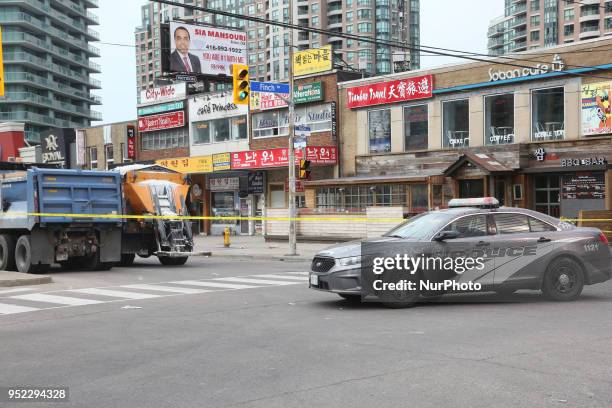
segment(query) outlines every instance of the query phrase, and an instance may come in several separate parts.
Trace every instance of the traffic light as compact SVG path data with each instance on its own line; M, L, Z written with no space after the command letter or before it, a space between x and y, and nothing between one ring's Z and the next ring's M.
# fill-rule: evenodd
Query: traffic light
M250 86L249 73L249 69L247 65L237 64L233 64L233 103L239 105L248 105L249 101Z
M299 175L299 179L304 180L310 180L311 176L311 171L310 169L311 161L303 159L300 160Z

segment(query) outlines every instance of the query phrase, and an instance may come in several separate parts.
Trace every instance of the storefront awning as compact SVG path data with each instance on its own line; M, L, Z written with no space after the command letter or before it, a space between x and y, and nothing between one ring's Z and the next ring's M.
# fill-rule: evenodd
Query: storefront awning
M468 163L480 168L487 173L507 173L515 170L499 162L491 154L466 152L461 156L443 172L445 176L450 176L457 170Z
M308 181L304 183L306 187L331 186L347 185L352 184L375 184L390 183L427 182L430 177L424 176L402 176L404 175L386 176L361 176L340 178Z

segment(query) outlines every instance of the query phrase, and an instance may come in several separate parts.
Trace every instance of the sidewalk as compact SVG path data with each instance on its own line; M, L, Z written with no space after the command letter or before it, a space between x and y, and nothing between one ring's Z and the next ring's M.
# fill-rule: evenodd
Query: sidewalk
M0 271L0 287L8 287L29 285L33 285L51 283L52 281L51 277L46 275L27 274L15 272Z
M230 236L230 248L224 248L222 236L194 236L195 251L211 251L213 257L226 257L250 259L294 261L311 261L314 256L317 252L334 244L333 242L327 243L304 243L298 242L297 247L298 256L286 256L289 251L289 246L288 242L266 242L262 236Z

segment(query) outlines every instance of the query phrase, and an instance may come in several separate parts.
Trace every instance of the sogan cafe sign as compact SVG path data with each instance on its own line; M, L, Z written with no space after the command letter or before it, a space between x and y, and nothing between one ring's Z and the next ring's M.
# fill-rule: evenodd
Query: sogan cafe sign
M555 54L551 64L538 63L535 67L531 67L517 68L506 70L495 69L493 68L489 69L490 82L495 82L495 81L511 79L515 78L526 77L543 74L551 72L558 72L563 71L565 67L565 63L558 54ZM520 65L520 60L515 63Z

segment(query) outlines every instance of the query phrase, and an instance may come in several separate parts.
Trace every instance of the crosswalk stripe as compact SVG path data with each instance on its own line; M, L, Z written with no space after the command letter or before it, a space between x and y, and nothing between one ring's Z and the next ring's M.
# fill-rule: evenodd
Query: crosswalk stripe
M103 303L103 302L95 300L52 295L39 293L34 293L32 294L27 294L21 295L11 296L11 298L16 299L39 302L52 303L64 305L75 306L87 305L94 304Z
M9 289L0 291L0 296L5 294L30 291L34 290L31 288L15 288L13 289Z
M120 287L125 288L148 290L177 293L188 294L197 294L209 292L211 291L206 290L187 288L173 287L160 285L146 284L136 284L132 285L125 285Z
M70 291L72 292L90 294L95 295L99 295L111 297L131 299L144 299L160 297L162 295L149 294L126 291L115 290L92 288L87 288L83 289L75 289Z
M0 314L8 314L21 313L40 310L42 309L37 308L22 306L13 305L9 304L4 304L0 303Z
M290 274L301 275L305 276L309 275L309 272L286 272L284 273Z
M184 281L178 281L170 282L168 283L176 284L207 287L229 289L244 289L262 287L260 286L245 285L235 284L223 283L207 281L186 280Z
M278 285L291 285L299 283L297 282L290 282L277 280L275 281L271 280L257 279L242 278L232 277L226 278L218 278L214 280L219 281L223 281L243 283L250 284L248 283L255 284Z
M263 274L261 275L254 275L254 277L261 278L283 279L288 280L295 280L303 282L307 281L307 277L292 276L288 276L269 274Z

